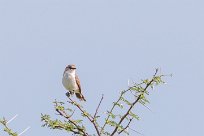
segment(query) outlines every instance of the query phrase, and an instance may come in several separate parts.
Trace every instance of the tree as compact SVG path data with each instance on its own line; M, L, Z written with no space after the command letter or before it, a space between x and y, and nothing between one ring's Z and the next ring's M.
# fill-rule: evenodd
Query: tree
M98 111L103 100L103 94L96 109L94 114L91 114L83 108L84 107L69 97L67 103L61 102L54 100L54 106L55 110L59 116L63 118L63 120L58 119L51 119L50 115L44 114L41 115L41 120L44 124L43 123L43 127L47 127L53 129L65 130L66 132L82 136L89 136L91 135L96 136L100 136L104 135L111 136L122 134L129 134L127 130L133 120L139 120L139 117L133 110L138 103L144 106L150 102L148 100L145 95L149 95L149 90L154 88L154 86L164 83L162 79L165 75L158 75L158 70L157 68L155 74L149 79L142 80L141 83L135 83L131 86L125 90L121 91L119 96L117 100L113 104L111 109L107 110L107 114L105 118L103 118L104 122L101 125L98 121L101 116ZM85 120L88 120L89 124L88 126L92 125L95 131L94 135L87 131L87 123L85 123ZM75 110L72 109L75 108L80 112L81 117L75 116ZM108 125L108 129L106 129L107 127ZM64 106L67 105L67 107Z

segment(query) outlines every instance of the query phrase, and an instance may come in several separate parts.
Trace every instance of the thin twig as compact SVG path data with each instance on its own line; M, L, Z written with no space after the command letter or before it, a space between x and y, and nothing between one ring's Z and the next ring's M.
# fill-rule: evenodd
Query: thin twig
M118 133L120 134L125 130L128 128L129 128L129 126L133 119L133 116L129 121L125 128L124 128Z
M73 128L75 129L71 129L69 130L75 134L82 134L77 128ZM60 129L65 129L65 127L60 125L55 125L54 129L55 128ZM45 122L48 122L48 120L44 119ZM77 131L73 130L76 129L79 131ZM59 115L60 115L60 114L59 113ZM61 116L62 116L62 115L61 114Z
M98 136L100 136L100 133L98 127L96 126L96 118L97 118L97 113L98 113L98 111L103 99L103 96L105 96L102 94L102 96L100 101L97 107L93 118L94 118L93 121L95 121L93 122L96 130L96 129ZM95 122L95 123L94 122Z
M55 110L62 116L67 119L68 119L68 121L74 125L77 129L78 130L83 133L84 136L88 136L88 133L87 133L77 125L74 121L69 118L71 117L67 115L65 111L62 111L58 109ZM56 105L57 107L57 102Z
M153 113L153 112L149 107L144 104L143 103L144 108L145 106L149 111ZM131 90L131 94L135 96L135 97L139 97L134 94L133 93Z
M134 132L144 136L145 135L129 127L130 130L134 131Z
M95 119L98 112L100 106L103 99L103 95L104 97L103 93L100 101L98 105L94 115L94 119Z
M143 104L143 106L147 108L150 112L154 113L149 107Z
M75 112L75 109L69 117L71 118L74 114Z
M71 102L72 103L83 113L85 113L85 111L78 105L80 104L78 104L69 97L68 98ZM93 117L90 115L85 116L90 120L88 121L92 121Z
M88 136L88 134L82 129L72 120L65 114L63 114L65 113L57 109L56 111L61 115L67 119L68 119L68 121L74 125L77 129L78 130L83 133L84 136Z
M95 121L94 120L95 118L89 114L88 116L85 111L75 102L69 97L67 98L82 112L94 126L95 129L98 135L99 136L100 136L100 133L97 125Z

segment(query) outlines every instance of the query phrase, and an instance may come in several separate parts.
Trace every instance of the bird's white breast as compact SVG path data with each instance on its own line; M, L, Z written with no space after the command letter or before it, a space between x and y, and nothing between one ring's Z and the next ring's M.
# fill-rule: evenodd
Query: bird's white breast
M75 75L73 74L65 73L63 76L62 82L64 87L68 90L71 91L77 91L79 89L77 83L76 82Z

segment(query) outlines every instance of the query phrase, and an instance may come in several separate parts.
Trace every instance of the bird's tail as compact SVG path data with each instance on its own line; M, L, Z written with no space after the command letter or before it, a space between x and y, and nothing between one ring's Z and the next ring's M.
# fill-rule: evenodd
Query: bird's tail
M83 101L87 101L86 100L82 94L80 93L75 93L77 98Z

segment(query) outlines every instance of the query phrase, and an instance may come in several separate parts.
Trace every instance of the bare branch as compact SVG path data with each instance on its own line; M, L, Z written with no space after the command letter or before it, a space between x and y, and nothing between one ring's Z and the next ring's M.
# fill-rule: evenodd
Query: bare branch
M128 128L133 119L133 116L129 121L125 128L124 128L118 133L120 134Z
M70 115L69 117L65 111L62 111L58 109L55 110L59 113L59 114L65 118L77 128L77 130L78 130L83 133L84 136L88 136L88 132L87 134L82 128L79 128L81 127L77 125L74 121L70 119ZM57 107L57 102L56 105ZM73 131L72 130L72 132L73 132Z
M82 112L94 126L95 129L98 135L99 136L100 136L99 130L97 125L95 121L94 122L95 118L93 116L89 115L87 115L86 111L83 110L79 105L80 104L78 104L69 97L67 98ZM100 104L102 102L98 103ZM102 98L103 98L103 97L102 96ZM102 100L101 99L101 101L102 101ZM100 106L101 105L99 105L99 106Z
M100 101L98 105L94 115L94 119L95 119L98 112L100 106L104 96L103 93Z

